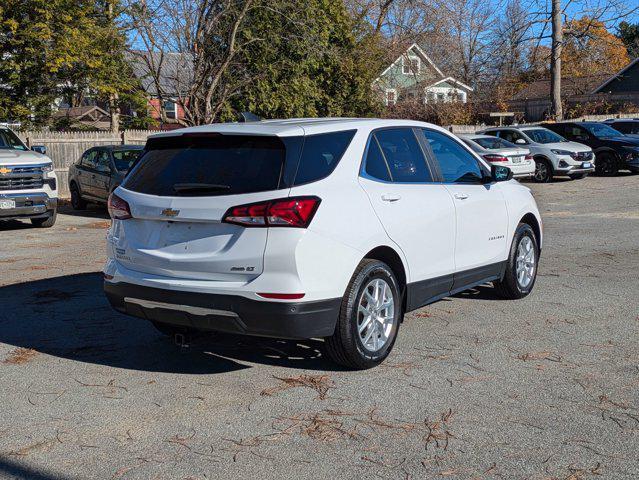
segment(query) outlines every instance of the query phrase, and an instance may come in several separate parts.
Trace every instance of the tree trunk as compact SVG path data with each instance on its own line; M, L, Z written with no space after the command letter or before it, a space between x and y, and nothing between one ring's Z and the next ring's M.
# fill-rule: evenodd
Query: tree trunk
M563 42L563 38L560 0L552 0L552 9L551 13L552 19L552 37L551 60L551 115L553 120L558 121L563 120L563 113L561 99L561 57Z
M117 93L114 93L109 96L109 102L110 124L110 130L115 133L119 132L120 126L120 116L119 97Z

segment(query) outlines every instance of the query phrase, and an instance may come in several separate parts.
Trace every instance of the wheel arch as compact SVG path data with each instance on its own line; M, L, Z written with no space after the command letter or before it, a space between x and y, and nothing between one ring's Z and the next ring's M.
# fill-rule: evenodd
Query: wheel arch
M372 249L363 257L365 258L378 260L387 264L393 272L399 284L401 290L403 310L405 312L406 304L406 290L408 277L406 268L401 257L396 250L388 246L384 245Z
M519 221L519 223L523 223L528 224L532 228L536 238L539 247L541 250L542 240L542 228L540 223L536 216L532 213L528 211Z

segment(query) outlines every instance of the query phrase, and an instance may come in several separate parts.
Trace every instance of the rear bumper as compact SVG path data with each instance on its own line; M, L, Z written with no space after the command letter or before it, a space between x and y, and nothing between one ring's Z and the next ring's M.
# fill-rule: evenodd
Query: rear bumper
M57 206L57 198L53 198L44 192L36 192L32 193L0 193L0 200L13 200L15 207L6 209L0 209L0 219L7 220L22 218L43 218L49 216Z
M307 302L281 302L259 301L240 296L225 294L214 294L153 288L129 283L104 281L104 290L108 300L114 309L125 314L155 322L178 326L185 326L199 330L281 338L300 339L325 337L333 334L338 317L341 298Z

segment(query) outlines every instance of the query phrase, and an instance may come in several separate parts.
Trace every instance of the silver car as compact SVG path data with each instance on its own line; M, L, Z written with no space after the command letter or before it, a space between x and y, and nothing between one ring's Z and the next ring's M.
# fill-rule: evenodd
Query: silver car
M465 134L459 136L463 142L480 155L491 164L505 166L511 169L514 177L519 178L532 177L535 172L535 163L532 156L527 148L520 147L503 139L489 135L475 134Z
M591 148L583 144L569 141L548 129L538 126L510 126L508 127L496 127L485 130L481 133L501 138L522 147L528 148L533 156L536 166L534 180L543 183L552 181L554 176L567 176L573 179L581 179L594 171L595 156Z

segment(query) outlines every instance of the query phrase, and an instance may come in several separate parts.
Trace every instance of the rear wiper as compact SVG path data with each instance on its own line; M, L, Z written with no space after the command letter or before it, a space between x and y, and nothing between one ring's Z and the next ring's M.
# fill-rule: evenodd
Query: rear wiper
M211 192L230 189L231 187L227 185L218 184L202 183L179 183L173 185L174 191L178 193L188 193L207 192Z

